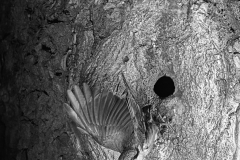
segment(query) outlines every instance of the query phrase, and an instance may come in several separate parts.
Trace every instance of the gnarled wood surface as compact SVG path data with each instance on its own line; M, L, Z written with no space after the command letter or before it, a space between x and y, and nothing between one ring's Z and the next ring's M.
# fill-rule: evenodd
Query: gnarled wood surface
M1 117L0 130L0 146L1 156L8 160L15 159L21 160L30 159L116 159L118 155L99 146L91 139L83 135L81 141L76 142L67 124L68 120L62 108L62 104L67 101L65 92L70 85L77 82L81 84L84 82L105 88L121 96L124 90L124 85L119 73L123 72L129 85L135 93L137 102L142 105L153 104L171 127L161 133L154 149L148 159L189 160L220 160L224 159L238 160L240 156L239 139L239 114L240 42L239 33L240 1L217 0L199 1L187 0L183 1L163 0L96 1L38 0L31 1L23 0L1 0L0 5L1 18L0 39L0 112ZM153 87L158 78L166 73L174 79L176 90L174 95L160 104L158 98L153 91Z

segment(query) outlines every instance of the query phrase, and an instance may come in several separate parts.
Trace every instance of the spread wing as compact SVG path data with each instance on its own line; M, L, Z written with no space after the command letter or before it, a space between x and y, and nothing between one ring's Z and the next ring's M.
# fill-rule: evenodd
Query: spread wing
M68 90L67 94L71 104L71 106L65 102L65 108L69 116L73 120L72 126L74 133L75 131L76 136L80 136L78 132L84 133L89 135L101 145L116 151L122 152L123 148L123 144L127 143L129 138L133 132L133 126L126 99L122 99L112 93L105 90L102 92L100 92L96 89L92 91L87 84L83 84L83 88L84 94L77 85L74 85L72 90Z

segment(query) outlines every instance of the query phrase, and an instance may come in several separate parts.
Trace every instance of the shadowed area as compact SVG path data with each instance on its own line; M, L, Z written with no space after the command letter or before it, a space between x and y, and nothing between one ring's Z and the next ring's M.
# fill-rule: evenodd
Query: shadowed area
M163 99L173 94L175 90L175 87L173 79L170 77L165 75L165 76L162 77L158 79L154 86L154 92L158 95L160 99Z

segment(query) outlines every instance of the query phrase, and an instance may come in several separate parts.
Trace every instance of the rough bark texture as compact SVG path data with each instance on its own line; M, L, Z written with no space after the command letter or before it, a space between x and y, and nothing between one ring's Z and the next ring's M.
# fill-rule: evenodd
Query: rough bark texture
M1 118L0 129L0 156L7 160L68 159L117 159L118 154L100 147L90 138L83 135L81 141L77 142L67 124L69 120L62 109L62 103L67 101L65 91L72 84L86 82L91 85L99 85L120 94L125 89L119 72L123 72L130 86L136 93L138 103L142 105L152 104L169 123L170 127L159 133L159 138L149 159L187 160L221 160L225 159L234 160L240 160L240 115L239 111L240 93L239 81L240 77L240 2L232 0L178 0L131 0L125 1L115 0L109 1L97 0L93 1L75 0L0 0L0 7L1 16L0 21L0 114ZM153 90L154 82L165 73L174 79L177 90L174 95L160 104L158 99Z

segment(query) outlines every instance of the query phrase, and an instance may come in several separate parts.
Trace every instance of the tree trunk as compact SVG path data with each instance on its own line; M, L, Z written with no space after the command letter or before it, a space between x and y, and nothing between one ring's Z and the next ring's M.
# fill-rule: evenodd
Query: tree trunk
M175 1L150 0L106 1L97 0L93 1L43 0L0 0L1 21L0 36L0 111L1 117L0 130L1 144L0 142L1 157L7 160L68 159L117 159L119 154L101 147L89 137L82 135L82 139L77 141L68 125L69 120L62 107L63 102L67 102L66 93L67 88L73 84L86 82L92 86L100 86L121 95L125 89L120 72L124 74L129 85L136 95L136 101L142 106L151 104L168 124L166 128L159 126L160 130L156 144L148 159L179 160L221 160L225 159L240 160L239 114L240 91L239 87L240 69L240 40L239 36L240 2L232 0L215 1L211 0L195 1L191 0L179 2ZM162 75L167 75L173 78L176 90L174 94L166 99L160 100L153 90L154 84Z

